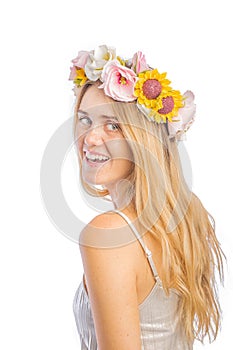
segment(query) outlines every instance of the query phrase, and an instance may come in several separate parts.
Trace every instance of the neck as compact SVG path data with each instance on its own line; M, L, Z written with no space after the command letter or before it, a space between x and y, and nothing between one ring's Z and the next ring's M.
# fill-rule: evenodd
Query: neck
M112 199L114 206L115 209L120 210L129 211L133 209L133 201L132 186L128 180L124 179L118 182L113 184L109 184L106 186Z

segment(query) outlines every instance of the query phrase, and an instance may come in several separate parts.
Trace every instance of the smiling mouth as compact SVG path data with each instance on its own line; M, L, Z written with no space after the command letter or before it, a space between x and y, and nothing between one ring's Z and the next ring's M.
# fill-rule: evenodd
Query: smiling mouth
M103 157L103 159L93 158L93 159L86 156L86 152L84 156L84 157L87 162L92 163L104 163L110 160L109 156L106 160L106 157Z
M86 157L86 159L88 162L95 163L104 163L108 161L110 160L108 159L104 160L94 159L90 159Z

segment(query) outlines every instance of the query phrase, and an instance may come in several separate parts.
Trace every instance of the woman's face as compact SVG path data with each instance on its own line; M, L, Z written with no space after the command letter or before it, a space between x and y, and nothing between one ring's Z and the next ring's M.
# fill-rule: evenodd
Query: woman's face
M91 185L103 185L108 189L120 180L125 178L131 173L133 166L133 156L129 145L123 135L117 116L113 114L111 106L112 100L103 94L102 90L95 86L91 86L87 90L82 99L78 110L77 121L77 127L78 149L82 164L82 176L84 181Z

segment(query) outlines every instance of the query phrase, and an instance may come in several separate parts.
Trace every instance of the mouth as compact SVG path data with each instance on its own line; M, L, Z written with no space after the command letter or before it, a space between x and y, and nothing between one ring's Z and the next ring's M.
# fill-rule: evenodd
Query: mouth
M92 157L94 158L89 158L86 154L86 152L84 152L84 158L88 164L94 165L101 164L108 162L110 159L109 157L105 157L105 156L97 158L96 156L96 158Z

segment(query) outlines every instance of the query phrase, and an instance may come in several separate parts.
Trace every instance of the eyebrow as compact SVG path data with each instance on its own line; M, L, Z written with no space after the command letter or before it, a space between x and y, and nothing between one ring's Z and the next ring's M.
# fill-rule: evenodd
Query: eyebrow
M100 117L102 118L109 119L114 119L118 121L118 118L114 116L102 115L101 113ZM79 109L77 112L77 114L80 113L86 115L84 116L88 116L88 113Z

